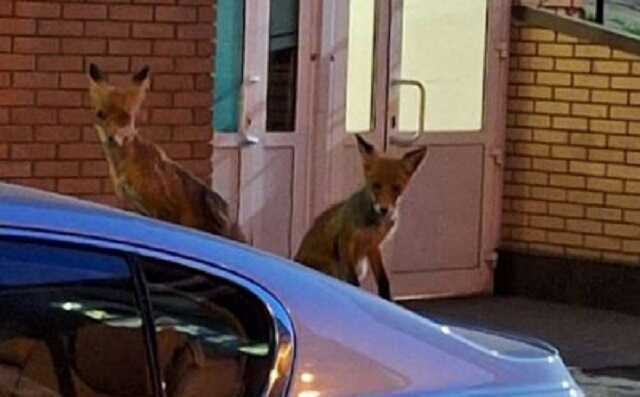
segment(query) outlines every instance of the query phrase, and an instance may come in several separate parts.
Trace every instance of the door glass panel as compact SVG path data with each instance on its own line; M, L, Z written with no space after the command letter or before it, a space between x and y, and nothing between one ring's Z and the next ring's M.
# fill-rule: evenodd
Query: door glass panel
M238 125L243 75L244 27L244 1L234 0L218 0L216 8L217 13L216 24L216 43L214 87L214 102L213 115L215 132L234 132L238 130Z
M267 115L267 131L295 131L297 88L298 29L299 0L271 0L270 5L269 59L268 72Z
M189 395L221 397L246 397L263 395L274 361L273 321L266 308L259 299L242 288L221 278L214 277L171 264L145 260L142 267L150 297L156 329L159 363L163 374L168 396L181 396L180 391L191 390Z
M451 0L443 1L403 0L402 5L401 64L400 79L416 80L422 83L426 89L425 118L424 129L428 131L460 131L479 130L482 125L487 13L487 0ZM415 131L418 125L419 115L419 96L417 88L412 86L400 86L399 130L404 131Z
M370 131L373 127L373 89L374 61L375 1L367 0L349 0L349 17L348 40L346 103L346 131L355 133Z
M153 396L153 390L147 358L147 345L142 328L143 321L139 312L128 266L122 259L100 253L29 243L0 242L0 351L0 396L130 396Z

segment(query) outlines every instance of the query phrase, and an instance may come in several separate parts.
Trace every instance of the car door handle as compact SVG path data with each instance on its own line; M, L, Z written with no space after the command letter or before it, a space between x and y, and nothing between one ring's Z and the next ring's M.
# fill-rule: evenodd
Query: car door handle
M402 79L395 79L391 81L391 86L410 86L418 89L420 101L419 102L419 111L418 115L419 121L418 129L408 137L402 136L407 134L394 134L390 136L390 143L399 146L409 146L419 138L424 132L424 127L426 115L425 109L426 105L426 89L424 84L420 80Z

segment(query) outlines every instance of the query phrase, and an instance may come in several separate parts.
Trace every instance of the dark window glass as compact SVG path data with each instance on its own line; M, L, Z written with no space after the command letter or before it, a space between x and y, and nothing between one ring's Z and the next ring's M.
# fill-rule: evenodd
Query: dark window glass
M149 396L153 394L147 362L147 346L142 329L142 320L137 306L132 282L127 264L119 258L93 252L28 243L0 242L0 340L0 396Z
M168 396L195 395L203 397L213 396L218 397L257 396L261 395L267 383L273 360L273 345L272 322L266 309L258 299L240 287L222 279L206 275L170 264L147 261L142 266L151 302L157 337L159 363Z
M268 78L267 123L267 131L293 131L295 128L297 89L298 27L299 4L297 0L271 0L270 9L269 55Z

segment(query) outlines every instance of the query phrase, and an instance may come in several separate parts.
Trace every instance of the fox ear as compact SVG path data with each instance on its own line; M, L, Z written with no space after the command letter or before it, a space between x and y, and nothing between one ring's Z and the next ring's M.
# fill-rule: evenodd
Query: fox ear
M357 138L358 149L360 153L363 157L365 159L369 159L373 157L377 156L377 152L373 145L369 143L363 138L358 134L355 134L356 140Z
M141 85L147 81L149 77L150 71L150 67L145 65L143 68L132 77L133 82L138 85Z
M105 81L105 79L104 75L97 65L91 63L89 69L89 76L93 83L99 83Z
M402 161L404 165L411 175L413 174L424 159L427 153L427 147L425 146L407 153L402 157Z

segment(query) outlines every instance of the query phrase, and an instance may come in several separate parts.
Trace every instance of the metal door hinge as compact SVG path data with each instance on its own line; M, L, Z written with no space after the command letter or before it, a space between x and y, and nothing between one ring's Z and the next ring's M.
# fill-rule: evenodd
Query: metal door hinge
M498 51L499 58L504 60L509 58L509 43L506 41L500 41L496 47L497 53Z
M504 151L501 149L496 148L491 150L489 154L493 159L496 165L500 166L500 167L504 166Z
M488 266L492 269L496 269L498 262L499 253L495 251L493 251L485 257L485 261Z

